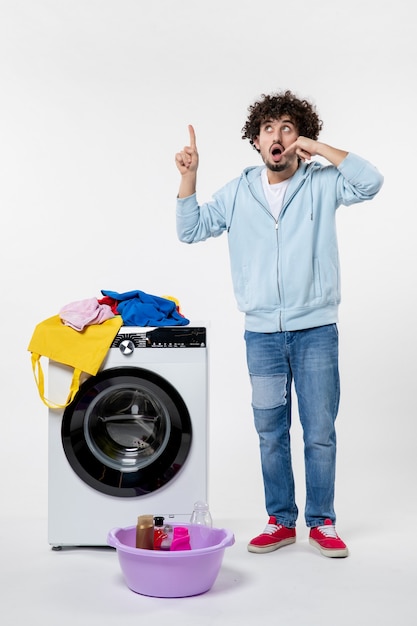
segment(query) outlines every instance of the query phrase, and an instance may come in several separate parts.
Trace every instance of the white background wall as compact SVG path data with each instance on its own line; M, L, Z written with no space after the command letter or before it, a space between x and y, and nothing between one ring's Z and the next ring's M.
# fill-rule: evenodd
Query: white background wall
M174 218L178 178L173 156L188 140L187 123L195 125L200 154L199 199L204 200L247 165L260 163L258 155L239 137L249 106L260 94L288 88L315 102L325 125L320 139L368 158L385 174L383 191L370 203L340 209L338 217L344 299L340 311L342 401L338 422L339 446L337 509L340 518L358 521L390 516L395 521L416 513L414 478L416 474L415 445L416 260L415 231L415 76L416 48L412 4L407 0L352 0L343 3L332 0L285 2L277 0L187 0L148 2L137 0L0 0L0 100L1 408L0 465L2 514L46 516L47 411L37 394L26 349L35 325L71 301L100 295L101 288L121 291L139 289L155 295L176 295L187 318L210 321L210 502L214 517L264 517L263 492L244 353L243 317L236 309L230 282L226 236L190 247L177 241ZM297 420L294 425L294 457L300 509L304 498L301 435Z

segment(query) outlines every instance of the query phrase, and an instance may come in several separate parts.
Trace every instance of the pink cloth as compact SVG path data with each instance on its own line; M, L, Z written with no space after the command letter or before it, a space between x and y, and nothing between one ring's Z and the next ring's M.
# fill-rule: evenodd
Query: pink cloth
M78 331L82 331L86 326L94 324L100 324L106 320L115 317L115 316L110 306L106 304L99 304L98 299L93 297L88 299L72 302L62 307L59 313L59 315L64 324Z

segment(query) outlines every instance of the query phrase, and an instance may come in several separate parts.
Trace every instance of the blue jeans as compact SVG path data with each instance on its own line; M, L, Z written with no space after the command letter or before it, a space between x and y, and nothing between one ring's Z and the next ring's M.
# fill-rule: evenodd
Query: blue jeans
M252 389L252 403L255 425L259 438L266 507L268 514L276 517L277 522L287 527L295 527L298 513L295 497L294 481L291 458L290 434L291 420L291 389L293 380L298 402L298 411L303 430L306 490L305 520L308 527L321 525L327 517L335 523L334 498L336 447L335 421L339 407L340 387L338 365L338 330L335 324L305 330L270 333L245 332L247 360Z

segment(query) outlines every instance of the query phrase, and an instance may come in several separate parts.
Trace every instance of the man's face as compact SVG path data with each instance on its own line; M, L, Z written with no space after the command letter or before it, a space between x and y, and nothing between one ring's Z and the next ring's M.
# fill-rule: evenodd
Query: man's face
M292 169L298 165L297 155L286 156L282 154L286 148L296 141L299 135L296 127L294 123L288 115L284 115L276 119L272 119L266 120L261 124L259 134L254 141L254 145L259 150L265 164L271 171L280 172L288 169Z

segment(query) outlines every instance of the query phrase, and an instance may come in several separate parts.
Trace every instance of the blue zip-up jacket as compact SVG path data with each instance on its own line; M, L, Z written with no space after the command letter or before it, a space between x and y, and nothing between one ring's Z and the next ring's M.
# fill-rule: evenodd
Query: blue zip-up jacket
M246 168L240 176L227 184L214 195L212 201L199 206L195 195L177 199L177 230L180 241L191 243L218 236L227 230L233 285L238 308L245 313L245 329L256 332L271 332L300 330L337 322L340 299L340 275L335 214L340 205L348 205L372 199L382 186L383 177L373 165L353 153L349 153L338 167L313 162L300 164L289 184L278 222L269 212L261 181L262 166Z

